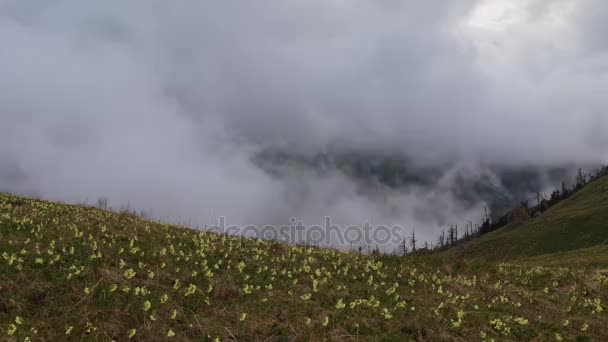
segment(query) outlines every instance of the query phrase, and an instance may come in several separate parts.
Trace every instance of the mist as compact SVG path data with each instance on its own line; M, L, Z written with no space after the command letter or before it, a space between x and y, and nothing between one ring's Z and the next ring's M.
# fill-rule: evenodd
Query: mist
M0 190L72 202L94 201L105 195L115 207L126 205L147 211L155 218L202 227L223 216L232 224L284 224L293 216L309 224L321 222L326 215L341 224L397 224L429 241L448 224L480 219L488 204L486 199L459 196L455 178L486 179L498 189L505 188L496 171L502 168L534 168L540 176L539 186L547 188L559 180L547 176L546 170L604 163L608 157L608 99L604 94L608 84L608 5L589 0L481 1L298 1L233 2L133 0L82 1L2 0L0 10ZM305 164L322 154L338 158L355 154L366 160L376 155L407 160L411 168L436 175L423 182L412 182L395 187L354 177L334 162ZM269 151L277 151L303 163L274 162L274 158L259 159Z

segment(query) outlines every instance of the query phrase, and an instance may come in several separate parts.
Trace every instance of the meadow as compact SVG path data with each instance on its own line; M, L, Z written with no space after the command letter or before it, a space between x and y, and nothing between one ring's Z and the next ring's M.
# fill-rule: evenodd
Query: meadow
M250 239L185 228L148 220L126 212L118 213L81 205L72 205L0 193L0 341L57 341L61 340L120 341L182 340L187 341L298 341L302 340L443 341L603 341L608 340L608 246L600 245L577 251L514 259L510 261L459 258L456 253L410 256L373 255Z

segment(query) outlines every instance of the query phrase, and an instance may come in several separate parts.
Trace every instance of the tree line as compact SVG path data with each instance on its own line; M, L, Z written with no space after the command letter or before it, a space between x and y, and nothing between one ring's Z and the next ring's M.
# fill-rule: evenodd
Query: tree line
M465 224L464 229L456 224L450 225L448 229L441 232L434 243L429 243L425 241L424 246L420 247L417 246L418 241L415 236L415 231L413 231L411 236L402 239L400 244L395 251L395 254L404 255L411 253L418 253L429 252L433 250L448 248L465 242L504 227L512 223L520 223L532 218L536 217L557 204L573 195L582 189L589 183L608 175L608 164L589 172L585 172L579 168L575 177L575 181L570 187L563 180L559 187L555 188L549 196L539 191L535 193L536 204L530 204L530 200L522 200L512 209L494 218L491 217L486 208L484 216L480 223L474 224L471 220Z

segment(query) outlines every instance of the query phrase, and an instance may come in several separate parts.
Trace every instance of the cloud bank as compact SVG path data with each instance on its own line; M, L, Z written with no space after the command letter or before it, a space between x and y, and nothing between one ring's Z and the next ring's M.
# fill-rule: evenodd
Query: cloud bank
M462 203L450 185L451 174L465 170L473 177L491 173L484 168L487 164L545 166L604 162L608 156L608 100L604 94L608 86L608 6L591 0L479 1L301 1L232 2L135 0L79 1L3 0L0 7L0 189L70 201L92 201L106 195L113 202L151 211L156 218L206 225L220 215L237 224L278 224L293 216L318 223L326 214L345 224L370 221L416 228L422 238L430 238L449 220L459 222L478 218L486 203ZM416 163L444 168L444 173L433 186L411 186L400 190L381 188L362 191L359 183L335 169L320 175L310 170L290 169L279 178L268 173L252 160L266 149L280 149L301 155L335 152L405 156Z

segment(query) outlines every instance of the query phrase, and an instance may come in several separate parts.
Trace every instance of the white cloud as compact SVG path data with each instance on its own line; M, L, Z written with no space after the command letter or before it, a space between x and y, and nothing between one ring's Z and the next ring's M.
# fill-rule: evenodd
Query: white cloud
M356 191L358 185L338 174L318 181L311 175L286 181L270 177L249 160L261 147L284 146L306 154L330 149L406 155L421 163L439 164L452 163L554 164L595 162L607 154L605 110L608 62L604 31L608 8L591 1L379 1L270 1L266 2L136 1L28 1L8 0L0 2L0 165L0 187L59 199L80 200L105 195L117 202L155 211L158 216L208 223L212 216L225 215L241 222L260 223L282 220L289 216L323 217L328 214L355 221L368 217L428 226L430 237L438 219L412 220L419 208L432 201L457 218L477 215L447 193L430 188L387 194L400 204L399 213ZM292 203L284 199L304 186L306 195Z

